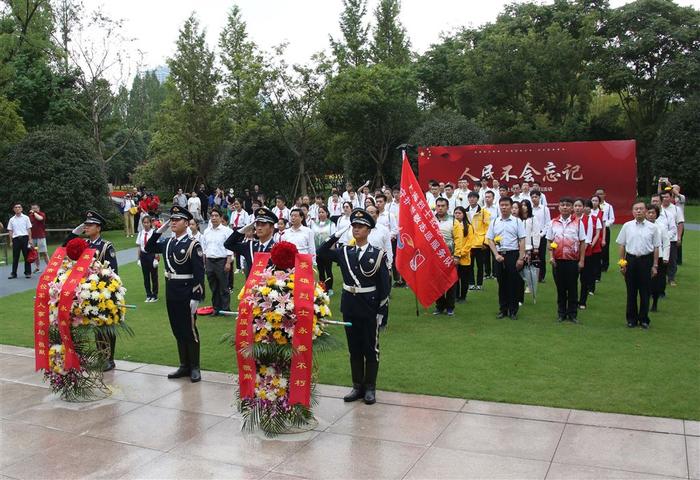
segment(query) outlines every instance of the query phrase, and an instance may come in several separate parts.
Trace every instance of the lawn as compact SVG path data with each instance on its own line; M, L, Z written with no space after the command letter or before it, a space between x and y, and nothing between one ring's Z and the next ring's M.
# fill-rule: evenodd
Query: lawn
M685 221L688 223L700 224L700 205L686 205L684 209Z
M687 232L685 239L684 265L679 270L677 288L668 287L668 298L660 304L660 312L652 315L651 330L629 329L624 325L625 292L622 278L614 267L604 276L595 296L590 299L588 310L580 314L581 325L555 323L555 287L549 273L545 284L540 286L536 306L529 295L517 321L496 319L496 280L487 280L484 292L470 292L467 303L458 305L456 317L432 316L430 310L422 310L416 318L414 297L408 289L393 290L389 328L381 337L382 360L378 383L379 389L496 401L700 420L700 334L698 290L700 283L700 232ZM155 304L145 304L140 270L133 263L119 268L129 290L127 301L138 305L137 311L129 311L128 320L137 336L118 340L117 358L153 363L175 365L177 361L175 345L168 322L163 299ZM0 299L0 342L32 346L32 291ZM236 358L231 348L219 343L221 336L234 328L231 317L203 317L198 321L203 344L202 369L233 372ZM350 385L348 356L345 348L318 355L321 383ZM339 318L339 295L332 300L335 317ZM332 327L345 345L341 327ZM236 291L243 283L239 275L236 279Z

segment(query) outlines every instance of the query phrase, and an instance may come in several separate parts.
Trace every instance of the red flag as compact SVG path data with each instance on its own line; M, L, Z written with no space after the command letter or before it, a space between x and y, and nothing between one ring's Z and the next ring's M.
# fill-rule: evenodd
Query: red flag
M452 255L440 232L436 218L429 206L404 152L403 157L399 219L399 233L397 239L396 267L408 285L415 293L419 301L425 308L445 293L458 279Z

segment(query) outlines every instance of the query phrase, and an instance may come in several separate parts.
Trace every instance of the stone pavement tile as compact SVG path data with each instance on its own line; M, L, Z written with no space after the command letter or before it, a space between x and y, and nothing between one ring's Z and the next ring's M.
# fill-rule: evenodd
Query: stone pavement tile
M346 386L326 385L318 384L315 390L318 395L322 396L338 398L342 398L350 392L351 388Z
M381 404L369 405L361 404L328 428L327 432L366 437L383 440L397 441L422 445L431 445L457 414L453 412L449 412Z
M443 410L457 412L466 404L464 399L415 394L411 394L395 392L377 391L377 401L381 403L419 408Z
M122 478L127 479L220 479L228 478L243 479L259 479L268 473L267 471L234 465L216 461L193 457L186 458L176 455L165 453L151 462L125 474Z
M7 466L18 462L23 463L22 460L32 456L38 452L43 451L56 445L61 445L65 446L72 436L65 432L47 429L43 427L29 425L19 422L2 420L0 424L0 466L5 474L15 476L7 471Z
M117 478L129 472L138 471L139 467L158 456L160 452L129 445L125 445L89 437L78 436L70 438L70 442L63 442L32 457L31 461L21 461L5 469L4 473L12 477L23 479L51 479L99 478L112 479Z
M44 402L30 406L12 415L9 419L20 421L34 425L38 425L78 434L83 433L96 424L122 415L142 406L141 404L115 400L110 398L91 402L64 402L54 395L48 395Z
M172 408L192 412L223 416L227 417L236 413L236 408L234 407L235 397L234 387L232 385L210 382L202 382L198 383L188 383L178 390L159 399L152 403L152 405L161 407Z
M394 442L371 439L354 436L340 435L325 432L321 434L301 450L287 458L272 471L309 478L348 479L401 479L425 451L425 447Z
M538 460L550 461L560 438L564 425L559 423L502 417L461 413L447 428L434 444L437 447L510 457Z
M47 398L51 398L52 395L49 389L15 382L4 382L0 381L0 416L4 417L8 417L19 411L31 406L44 402Z
M26 356L34 358L34 349L27 347L21 347L12 345L0 344L0 353L13 355Z
M115 362L117 370L128 371L133 371L140 368L144 367L146 365L145 363L133 362L132 361L116 359Z
M149 403L181 388L185 385L185 381L189 384L189 379L168 380L157 376L131 372L121 372L110 381L105 381L112 390L112 398L141 403Z
M510 457L506 457L477 453L471 453L455 450L431 447L409 472L404 479L424 479L428 478L455 479L544 479L549 465L548 461L530 460Z
M687 435L700 436L700 421L696 421L686 420L684 421L685 427L685 434Z
M620 428L667 433L684 434L683 421L678 419L662 418L610 413L595 412L578 410L571 410L571 415L569 416L568 423L573 424Z
M315 429L321 431L326 430L329 426L333 424L350 411L359 406L359 402L345 402L341 399L337 398L318 396L319 403L313 409L314 415L319 424Z
M700 479L700 437L686 436L686 442L688 458L689 473L689 477L696 480Z
M316 436L319 432L313 431L292 435L281 435L273 439L267 439L260 433L248 434L241 431L242 422L238 419L228 417L205 432L178 446L169 453L180 455L193 456L249 467L267 470L298 450L310 440Z
M35 371L35 361L33 357L13 355L9 358L0 363L0 379L12 381L21 381L22 383L35 384L39 386L43 385L43 373Z
M274 472L268 472L263 478L263 480L305 480L304 477L300 477L296 476L288 475L276 472L272 471Z
M684 436L678 435L608 428L574 425L567 425L558 447L553 462L593 466L638 472L687 478L687 470L685 440Z
M210 382L221 383L231 385L237 385L237 377L230 373L202 370L201 372L202 380L206 382Z
M157 450L167 451L180 444L204 432L209 428L222 420L223 417L188 412L145 405L121 416L101 422L88 430L87 435L117 442L121 442Z
M462 412L483 414L537 420L542 420L558 422L566 422L570 411L569 409L513 404L473 400L469 400L461 410Z
M626 471L587 466L552 463L546 478L549 480L656 480L675 479L679 477L673 477Z
M159 376L166 376L170 373L175 371L178 367L171 366L150 364L146 364L146 365L135 370L135 373L147 374Z

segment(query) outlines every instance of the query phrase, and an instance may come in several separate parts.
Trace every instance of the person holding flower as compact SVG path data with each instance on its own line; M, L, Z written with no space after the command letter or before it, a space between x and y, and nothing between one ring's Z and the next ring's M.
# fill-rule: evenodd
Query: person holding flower
M474 241L474 229L470 222L465 207L459 206L454 209L453 215L454 219L453 235L455 247L453 257L457 267L458 280L454 288L456 289L456 303L462 303L466 302L469 285L468 274L472 261L471 253L472 251L471 247Z
M577 317L578 305L578 282L579 272L583 269L585 261L585 250L587 237L583 223L580 218L572 215L574 200L570 197L562 197L559 201L559 216L551 221L546 232L546 237L550 244L551 257L550 262L555 269L554 276L557 289L558 322L569 320L574 323L578 323Z
M626 311L627 327L633 328L639 325L645 329L649 328L650 320L648 315L651 284L652 278L658 274L659 249L661 245L661 236L656 225L646 219L647 207L643 201L636 201L632 208L634 219L623 224L616 241L619 246L619 263L620 271L625 278L627 293Z
M491 222L486 237L496 262L495 267L495 273L498 283L499 312L496 317L500 319L507 316L516 321L519 307L517 296L522 278L518 272L524 267L526 231L522 220L512 215L512 200L509 196L505 195L499 198L500 215Z

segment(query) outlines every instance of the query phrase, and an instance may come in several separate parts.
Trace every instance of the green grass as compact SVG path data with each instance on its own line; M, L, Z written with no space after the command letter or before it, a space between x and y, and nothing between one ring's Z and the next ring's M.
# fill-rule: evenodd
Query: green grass
M102 237L106 240L112 242L116 250L122 250L136 247L135 240L136 242L136 237L130 238L126 238L123 230L114 230L103 232ZM54 249L62 244L68 233L67 231L65 235L54 235L49 239L48 246L49 251L53 252Z
M426 309L416 318L413 294L405 288L393 291L389 329L381 337L382 360L378 383L380 389L506 402L691 419L700 419L700 330L697 288L700 283L700 232L687 232L684 265L680 268L677 287L668 287L668 298L660 303L660 312L652 315L651 330L627 329L625 325L625 292L623 280L614 267L604 276L595 296L590 299L588 310L580 314L581 325L557 324L554 286L549 272L546 284L539 286L537 306L529 295L517 321L494 319L497 309L495 280L486 281L486 291L469 293L468 302L457 306L456 317L434 317ZM175 365L177 361L175 345L167 319L164 298L155 304L145 304L140 270L133 263L119 268L129 290L127 301L138 305L138 310L128 312L128 320L137 336L118 340L117 358L153 363ZM0 342L32 347L32 291L0 299ZM233 330L233 319L229 317L201 317L199 323L203 346L202 365L204 369L232 372L236 366L233 349L218 342L222 335ZM321 383L350 385L347 350L342 348L319 356ZM339 320L339 298L337 294L333 300L333 312ZM333 332L346 344L341 327L334 327ZM239 275L236 279L236 291L243 284Z
M686 205L684 209L685 221L688 223L700 224L700 205Z

